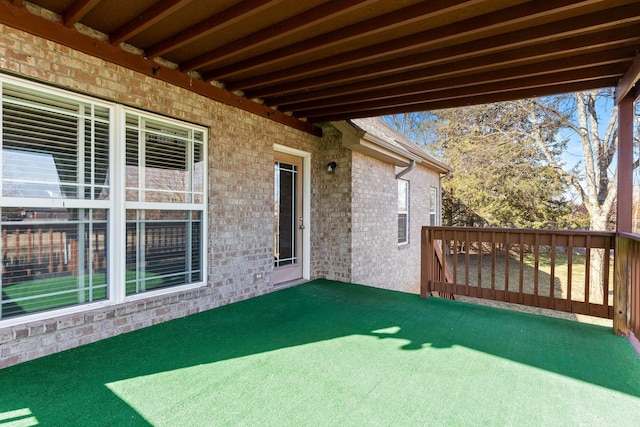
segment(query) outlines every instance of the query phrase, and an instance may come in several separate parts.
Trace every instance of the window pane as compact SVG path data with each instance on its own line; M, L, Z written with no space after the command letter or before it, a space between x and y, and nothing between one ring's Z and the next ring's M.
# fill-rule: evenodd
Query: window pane
M107 299L107 210L80 209L4 208L0 208L1 218L2 245L0 250L2 262L0 319L56 308Z
M204 172L203 141L204 134L185 127L176 126L137 116L133 114L127 114L127 146L126 150L127 164L127 200L134 201L189 203L194 202L203 203Z
M68 100L7 84L2 87L2 195L8 197L18 197L88 199L107 199L109 195L108 182L109 110L86 103Z
M399 214L398 217L398 243L406 243L408 240L408 232L407 234L408 226L408 218L407 214Z
M431 226L435 226L437 221L437 189L431 186L430 191L430 198L429 225Z
M127 210L126 241L127 276L126 294L128 295L165 287L193 283L202 281L202 250L201 237L202 233L201 212L195 211L135 210Z
M398 212L407 212L408 208L408 181L398 180Z

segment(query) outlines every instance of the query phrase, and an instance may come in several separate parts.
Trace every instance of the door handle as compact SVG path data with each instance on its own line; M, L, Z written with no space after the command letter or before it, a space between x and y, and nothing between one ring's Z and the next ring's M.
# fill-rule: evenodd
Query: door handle
M301 230L305 228L303 221L303 217L299 217L299 229L301 229Z

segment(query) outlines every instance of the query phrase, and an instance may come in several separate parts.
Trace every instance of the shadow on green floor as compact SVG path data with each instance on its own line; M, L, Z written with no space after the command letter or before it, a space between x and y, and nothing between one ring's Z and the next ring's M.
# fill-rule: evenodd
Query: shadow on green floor
M0 371L0 426L18 425L26 419L44 425L250 425L258 419L262 425L338 424L342 425L389 424L403 425L433 421L437 424L495 423L546 422L557 412L559 419L579 420L593 412L584 424L595 423L619 405L640 408L640 360L625 339L613 335L608 328L434 298L425 300L414 295L319 279L303 285L140 330ZM476 418L464 418L475 405L485 405ZM495 414L485 407L491 401L486 394L496 394ZM531 395L539 388L537 400L523 402Z

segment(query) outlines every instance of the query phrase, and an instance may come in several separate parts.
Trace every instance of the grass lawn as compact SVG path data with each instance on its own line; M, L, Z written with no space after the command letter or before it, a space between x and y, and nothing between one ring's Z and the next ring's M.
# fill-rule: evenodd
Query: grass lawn
M568 256L564 254L556 254L554 275L551 279L551 254L540 254L538 271L539 295L550 296L550 286L554 286L554 296L566 298L568 294ZM572 262L571 276L572 280L571 299L575 301L585 301L585 255L573 255ZM535 272L535 258L533 254L525 253L523 260L523 277L524 293L533 294L533 287ZM518 256L511 255L508 260L509 272L509 289L516 292L519 287L520 261ZM496 257L495 268L495 288L501 290L505 288L505 275L507 263L503 254ZM492 271L491 254L483 254L482 261L482 288L491 288L491 275ZM478 266L479 260L477 254L471 254L469 258L469 284L477 287L478 279ZM457 283L465 284L465 257L462 253L458 256L457 269ZM609 278L610 282L610 306L613 302L613 258L611 261ZM449 255L447 259L450 270L453 274L453 256ZM599 302L592 296L591 301L601 303L601 298Z
M625 339L612 334L609 328L435 298L424 300L415 295L320 280L150 327L0 371L0 425L111 426L455 426L473 425L554 426L636 426L640 412L640 359Z

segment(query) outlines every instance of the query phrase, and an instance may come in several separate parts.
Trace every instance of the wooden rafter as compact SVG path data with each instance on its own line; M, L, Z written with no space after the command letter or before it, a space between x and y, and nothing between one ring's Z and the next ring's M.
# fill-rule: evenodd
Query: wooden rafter
M535 68L528 65L521 65L509 68L503 68L501 74L493 71L439 79L435 78L424 80L420 82L373 90L361 91L356 93L342 94L336 95L318 99L316 95L313 100L287 104L278 104L278 108L282 111L295 111L299 114L304 115L304 110L323 108L359 103L374 100L379 100L410 95L424 94L441 90L474 87L490 84L500 84L504 82L540 76L550 76L557 79L556 73L577 71L576 75L589 75L600 71L605 72L605 68L594 71L593 67L614 65L617 72L623 72L626 68L627 59L617 49L607 54L606 52L599 56L599 62L594 64L592 54L588 54L571 57L565 57L537 64Z
M66 27L71 27L80 20L98 4L101 0L76 0L71 6L64 14L63 21Z
M176 11L184 7L194 0L165 0L146 10L143 14L128 22L115 31L110 34L110 40L112 44L117 45L125 41L169 16Z
M626 63L600 65L597 70L586 68L561 72L555 72L526 77L501 78L491 82L480 82L472 87L468 85L456 87L446 86L435 91L428 85L420 90L416 86L411 94L403 94L398 97L398 103L403 105L418 104L422 103L424 98L423 93L431 92L430 98L433 102L464 97L474 98L486 95L493 95L520 89L528 89L543 88L555 85L559 76L565 82L579 82L593 80L593 74L597 74L601 78L609 78L613 82L619 74L626 69ZM321 116L356 112L362 109L370 111L379 108L384 108L389 104L388 99L393 96L376 98L374 94L370 100L322 108L316 107L305 110L296 110L296 116L310 118Z
M216 2L185 0L151 0L134 4L103 0L29 0L34 7L25 8L21 0L0 0L0 23L29 32L80 51L163 80L214 99L312 133L318 131L300 118L314 122L447 107L617 85L617 100L635 98L640 92L636 83L640 77L640 2L634 0L405 0L398 2L382 0L231 0Z
M469 2L465 0L439 0L425 3L421 3L384 15L325 34L298 42L276 50L272 51L214 70L210 70L203 74L203 80L214 80L242 71L257 69L276 62L296 56L302 53L307 54L320 50L325 50L343 44L367 37L371 37L386 31L390 31L396 28L416 22L427 17L435 17L458 7L467 6ZM445 3L447 8L443 8Z
M431 101L406 105L404 104L395 104L389 107L368 110L364 109L348 114L331 114L315 117L309 121L313 123L319 123L350 119L402 113L409 111L425 111L457 107L467 105L474 105L506 101L552 95L562 92L574 92L588 90L594 87L606 87L611 85L611 78L603 78L574 83L562 84L540 88L527 88L508 91L498 94L480 95L478 96Z
M159 56L202 38L220 29L241 21L252 15L258 14L271 7L276 3L284 0L246 0L198 23L178 34L165 39L157 43L145 50L145 55L150 58L154 58Z
M357 52L350 52L331 58L325 58L293 67L289 67L282 73L272 72L234 82L228 82L227 86L233 90L250 90L282 81L300 78L310 75L324 74L328 80L335 82L335 76L340 75L343 81L349 78L360 78L365 75L372 76L392 70L399 72L424 65L426 55L431 60L436 56L442 59L477 56L481 54L512 49L520 49L534 45L605 29L609 26L618 26L640 21L640 2L614 9L605 15L600 12L585 15L577 19L568 19L540 25L522 30L492 36L444 48L434 51L425 50L410 56L405 56L402 60L390 59L383 62L377 62L374 66L366 65L344 70L345 65L362 63L373 58L379 59L379 55L389 56L386 52L390 51L390 46L373 46L364 48ZM405 37L400 43L407 49L425 48L433 45L433 33L424 37L425 44L421 44L422 36ZM329 70L338 68L342 70L326 75ZM633 10L634 16L628 19L629 9ZM393 40L388 44L397 44L398 40Z
M0 1L0 23L12 26L35 35L78 50L85 53L185 89L193 91L203 96L223 103L287 125L305 132L321 136L321 130L309 124L284 114L269 107L253 102L200 80L193 79L189 76L176 70L164 67L159 67L155 61L127 52L107 42L103 42L77 32L60 24L33 15L24 9L11 6L7 3Z
M330 67L357 63L383 55L387 56L434 45L480 32L486 36L489 31L498 32L515 24L538 20L553 13L554 19L562 13L566 14L584 3L578 0L566 0L562 1L542 0L530 5L526 10L515 6L458 22L455 26L447 25L435 28L356 51L352 51L336 57L323 58L308 65L310 70L319 67L326 70ZM226 77L238 72L243 72L287 58L286 53L302 55L311 52L310 47L327 48L326 40L318 37L316 40L306 41L304 46L287 47L276 52L269 52L259 56L219 70L210 71L205 75L205 79ZM374 31L383 31L393 23L399 22L406 23L405 15L411 16L415 19L434 13L432 9L426 9L423 4L406 7L404 15L397 12L384 17L384 21L380 18L376 18L365 24L365 30L369 26ZM348 40L343 33L332 34L341 45ZM360 36L369 35L361 28L354 26L353 30ZM438 13L444 13L443 9Z
M279 109L286 111L297 106L296 104L317 102L322 105L321 101L328 98L345 97L356 99L366 99L366 94L374 94L378 91L391 90L414 84L426 84L444 86L442 79L453 83L454 87L465 81L482 81L482 74L489 76L504 78L518 73L518 69L525 69L534 74L541 70L551 70L555 65L558 71L563 71L574 67L580 68L588 64L599 65L612 62L628 60L630 51L640 40L640 35L634 39L625 43L625 47L613 48L609 45L599 48L589 45L551 55L546 55L544 50L542 54L549 59L543 63L536 62L536 56L530 56L521 51L513 53L504 53L494 54L417 70L405 73L403 81L399 82L390 76L376 79L376 89L372 90L370 81L365 81L342 85L338 85L313 91L305 91L282 96L264 99L268 105L277 105ZM593 58L594 53L598 53L598 61L594 63ZM546 49L553 47L545 45ZM495 72L500 69L500 73ZM536 66L532 67L533 62Z
M576 51L583 53L592 49L597 50L607 46L613 47L640 42L640 24L623 28L613 33L604 31L593 33L589 40L579 35L555 42L551 41L529 46L525 49L509 49L484 55L481 51L482 43L472 42L474 47L478 47L476 51L466 51L464 45L451 48L445 48L430 52L427 60L423 54L408 56L401 59L323 75L248 91L249 96L260 98L322 88L333 88L336 92L350 82L368 82L367 87L371 87L372 81L377 88L389 81L387 77L394 76L396 72L403 72L403 82L431 75L450 73L454 71L466 70L470 67L482 68L496 64L507 66L515 61L533 58L537 62L562 55L569 55ZM394 82L398 81L397 77L393 77Z
M184 71L191 71L203 67L232 55L236 55L250 49L255 49L267 43L312 26L320 25L328 20L347 13L355 9L374 3L379 0L333 0L328 3L313 8L291 18L285 20L214 50L180 64L180 69Z

